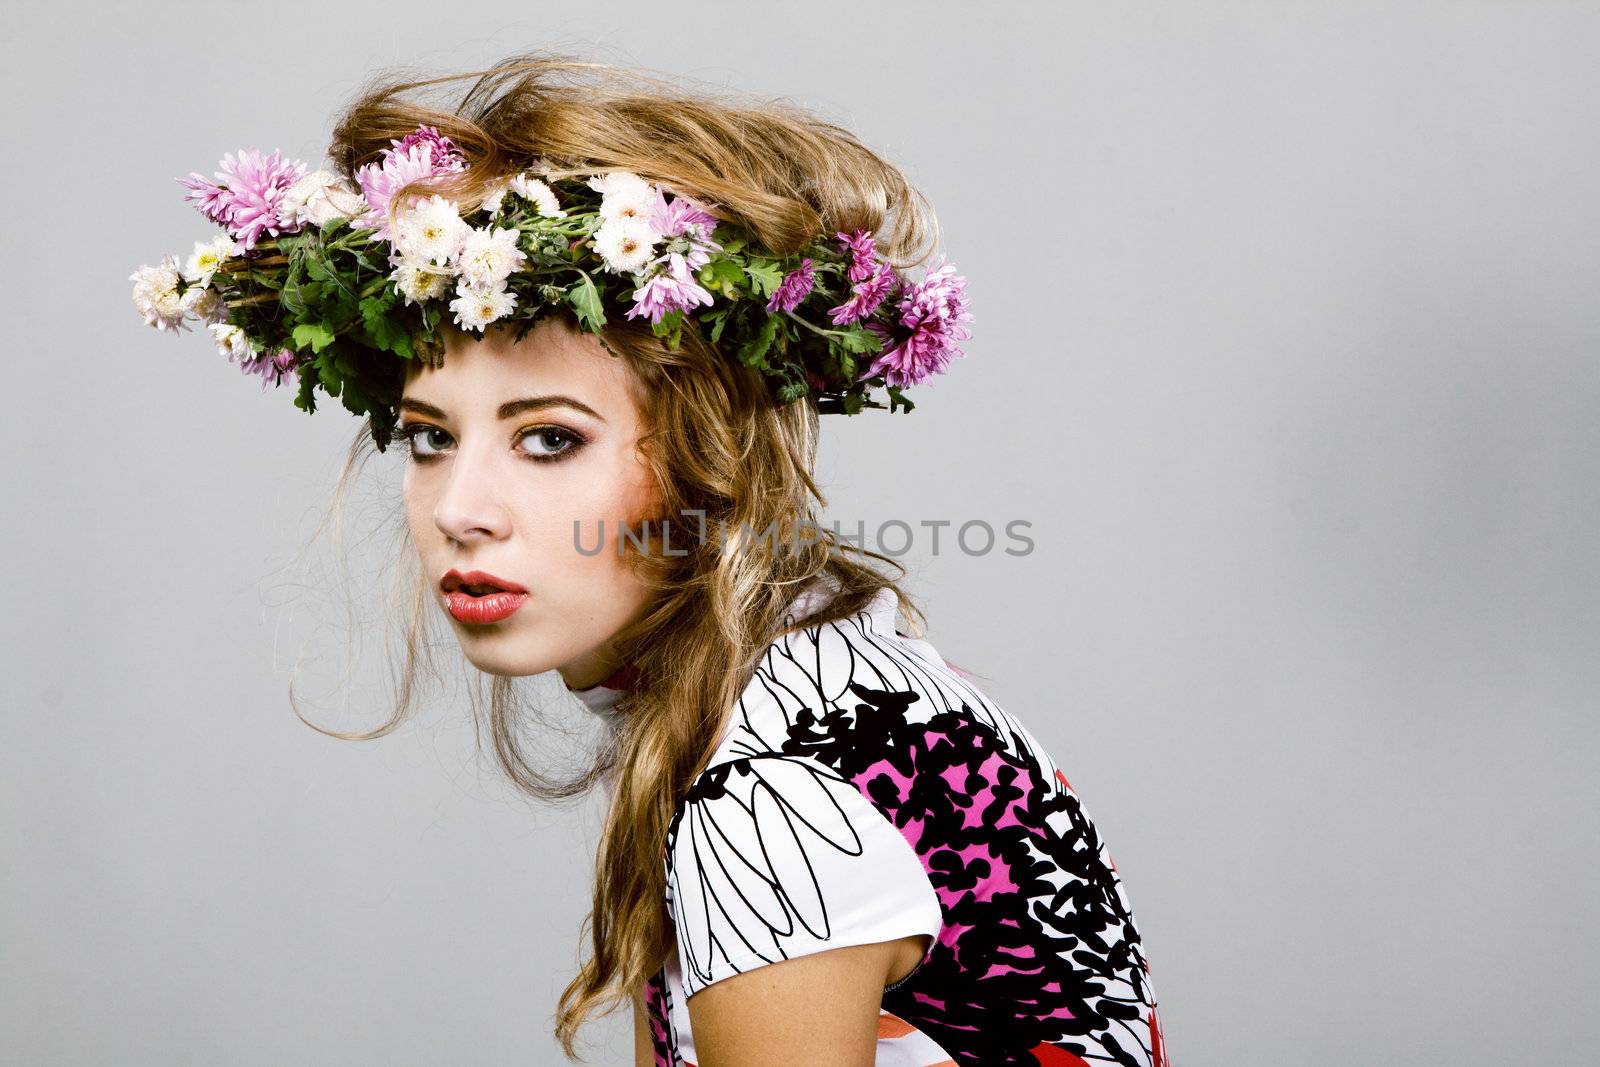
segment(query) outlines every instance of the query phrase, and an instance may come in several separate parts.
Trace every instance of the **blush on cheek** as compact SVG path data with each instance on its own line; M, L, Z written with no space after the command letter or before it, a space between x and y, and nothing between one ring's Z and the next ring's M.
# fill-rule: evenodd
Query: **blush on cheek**
M654 480L653 472L640 461L636 461L633 476L623 494L622 513L628 515L630 521L639 524L645 520L659 518L662 505L662 495Z

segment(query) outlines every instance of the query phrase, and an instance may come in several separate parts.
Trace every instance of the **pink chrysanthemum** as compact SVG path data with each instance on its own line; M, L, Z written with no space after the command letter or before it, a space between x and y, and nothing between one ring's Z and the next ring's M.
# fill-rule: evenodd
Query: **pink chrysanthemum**
M263 232L273 235L298 232L299 226L280 215L280 203L288 189L306 175L306 166L299 161L283 160L277 150L266 156L256 149L241 149L236 155L228 152L221 163L214 182L195 172L177 180L189 190L183 198L192 203L212 222L225 226L246 251L253 249Z
M463 170L467 164L464 155L448 136L440 134L436 128L431 126L421 126L401 140L391 140L393 154L407 155L414 146L426 147L430 163L437 172Z
M884 342L885 347L858 380L882 374L887 384L898 386L916 385L945 369L951 360L964 355L957 343L972 336L964 324L973 321L966 292L966 278L955 274L956 268L941 255L938 262L921 281L908 288L898 302L900 330L892 330L874 321L866 326Z
M718 220L692 199L675 194L669 203L663 191L657 186L656 200L650 221L652 228L664 237L680 236L693 229L692 237L715 250L721 247L710 240Z
M696 295L707 292L693 279L693 274L708 262L712 251L721 251L722 245L711 238L718 220L693 200L674 194L670 203L660 188L656 187L656 198L648 222L649 228L664 238L685 237L689 246L685 252L670 251L663 253L643 269L647 270L664 266L677 282ZM707 293L704 303L711 302Z
M384 150L381 160L356 169L354 177L371 209L352 225L374 230L377 239L391 240L391 233L388 215L392 198L406 185L442 174L461 170L466 165L460 154L446 138L420 136L414 133L402 141L392 142L397 148ZM397 146L410 142L402 152Z
M191 172L189 176L175 179L186 187L188 191L183 196L184 201L192 204L211 222L220 226L227 226L228 190L197 172Z
M766 307L769 312L782 311L791 312L808 296L814 285L814 274L813 263L810 258L804 258L798 268L788 273L774 292Z
M702 268L709 260L709 251L720 250L721 245L713 243L702 243L692 240L690 249L686 253L668 252L659 261L669 262L674 273L680 277L686 277Z
M891 265L886 261L880 261L876 272L872 277L855 285L851 297L844 303L829 310L832 324L839 325L861 321L874 313L882 302L890 293L897 281L897 277Z
M681 283L698 287L695 275L708 259L703 247L694 247L687 253L668 252L659 260L667 264L669 272Z
M853 284L859 283L873 276L878 271L875 241L871 231L858 229L851 234L840 232L835 234L843 249L851 253L851 264L847 271L848 280Z
M256 375L262 377L262 388L264 392L275 386L297 384L300 356L290 349L279 349L272 353L258 353L254 357L238 361L243 372L250 375Z
M670 269L655 274L633 293L635 304L625 316L631 319L645 314L654 323L658 323L669 313L676 310L687 311L699 305L710 306L713 302L712 294L697 282L681 255L672 252Z

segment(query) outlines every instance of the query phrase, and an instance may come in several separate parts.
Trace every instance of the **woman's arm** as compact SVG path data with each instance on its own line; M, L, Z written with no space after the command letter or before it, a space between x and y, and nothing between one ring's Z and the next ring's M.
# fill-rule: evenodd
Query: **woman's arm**
M648 1014L643 997L643 988L637 990L633 998L635 1045L635 1067L655 1067L654 1045L649 1022Z
M689 997L687 1003L699 1067L816 1067L871 1067L875 1061L883 990L920 957L928 938L922 934L899 939L832 949L765 965L720 980Z

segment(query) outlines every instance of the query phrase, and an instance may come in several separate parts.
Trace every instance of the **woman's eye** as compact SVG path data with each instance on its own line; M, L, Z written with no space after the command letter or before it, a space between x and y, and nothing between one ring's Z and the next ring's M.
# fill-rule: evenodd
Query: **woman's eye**
M522 434L516 440L516 444L530 460L541 462L556 462L566 455L575 451L587 442L577 433L553 426L534 428ZM400 436L407 444L409 454L415 461L426 462L435 459L453 444L449 434L435 426L418 423L401 428Z
M448 434L436 427L418 424L407 428L401 432L406 441L411 455L415 458L430 458L436 454L437 450L436 446L437 442L430 442L428 448L418 448L418 438L428 438L436 434L448 441Z
M583 442L579 435L554 426L534 429L521 437L518 442L531 442L535 447L525 449L532 459L540 461L553 461L569 452L575 451Z

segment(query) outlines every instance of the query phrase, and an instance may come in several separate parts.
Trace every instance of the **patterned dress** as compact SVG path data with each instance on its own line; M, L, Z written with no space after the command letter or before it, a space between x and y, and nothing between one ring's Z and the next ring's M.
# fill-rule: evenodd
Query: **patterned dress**
M686 1000L711 983L771 963L833 948L928 934L933 940L918 967L882 994L876 1064L897 1067L953 1065L1168 1066L1146 954L1114 861L1065 776L1025 726L984 696L927 642L897 632L895 593L885 588L858 616L789 633L771 645L728 722L715 756L693 783L670 823L665 856L675 951L644 989L659 1067L694 1067L696 1055ZM594 687L570 692L614 728L621 722L614 706L631 678L626 669ZM788 609L796 619L823 590L813 586Z

